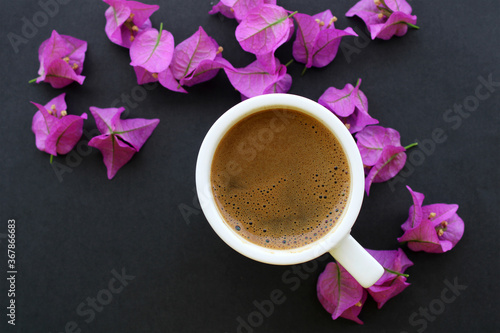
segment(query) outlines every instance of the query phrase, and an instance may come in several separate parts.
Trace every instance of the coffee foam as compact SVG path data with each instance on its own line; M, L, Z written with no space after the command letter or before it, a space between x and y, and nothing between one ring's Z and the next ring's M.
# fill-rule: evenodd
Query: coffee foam
M258 245L276 249L284 249L297 248L308 244L322 237L332 229L341 216L348 200L350 179L348 163L340 144L333 134L318 120L297 111L278 109L262 111L245 118L233 126L224 136L218 146L212 163L211 176L213 191L219 209L226 223L243 237Z

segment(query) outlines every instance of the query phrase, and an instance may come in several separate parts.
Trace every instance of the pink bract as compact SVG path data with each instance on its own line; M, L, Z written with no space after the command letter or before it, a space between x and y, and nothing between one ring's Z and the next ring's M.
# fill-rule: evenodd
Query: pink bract
M151 28L151 22L149 18L155 11L159 9L160 6L144 4L136 1L118 0L102 0L110 6L105 12L106 22L105 31L110 41L118 45L129 48L139 33L147 29Z
M370 33L372 39L378 38L387 40L393 37L394 35L401 36L405 35L409 26L416 28L417 17L415 15L411 15L412 9L410 5L404 0L380 0L378 6L374 0L361 0L352 7L346 14L347 17L359 16L364 21Z
M87 42L78 39L71 36L57 34L57 31L53 30L50 38L46 40L40 45L39 54L40 67L38 72L39 76L36 80L37 83L44 82L50 83L53 88L62 88L70 84L75 81L82 85L85 77L81 75L83 68L83 64L87 47Z
M332 316L334 320L340 317L355 321L359 324L363 324L363 322L357 318L366 298L366 292L363 288L340 264L331 262L326 265L325 269L319 276L317 284L317 295L320 302L323 306Z
M464 231L464 222L456 213L459 207L457 204L435 204L424 206L422 204L425 196L421 193L413 191L408 185L407 187L413 199L413 205L410 207L408 220L401 226L405 233L397 240L400 242L407 242L409 248L414 251L423 251L433 253L442 253L451 250L458 242L462 238Z
M95 120L97 128L102 134L91 139L88 145L96 148L100 150L103 156L103 161L106 166L108 179L112 179L116 174L118 170L130 160L135 153L139 151L159 123L159 119L145 119L139 118L122 120L120 117L125 108L112 108L102 109L95 107L90 107L90 110Z
M45 106L32 102L38 109L33 117L32 126L32 130L35 135L37 148L54 156L60 154L64 155L71 151L76 144L80 140L83 130L83 120L88 118L84 112L81 116L67 115L66 104L64 100L65 95L64 93L49 101Z

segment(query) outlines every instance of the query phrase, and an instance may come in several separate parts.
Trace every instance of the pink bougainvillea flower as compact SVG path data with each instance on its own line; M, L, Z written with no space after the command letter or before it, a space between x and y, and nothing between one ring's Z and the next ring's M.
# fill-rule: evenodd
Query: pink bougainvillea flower
M235 18L239 22L245 18L247 14L264 4L269 4L276 5L276 0L222 0L215 4L209 14L213 14L220 13L224 16L231 19Z
M383 267L385 271L381 278L372 286L368 288L368 292L375 300L379 309L391 298L399 294L410 284L406 282L408 275L404 273L405 269L413 265L413 264L401 249L395 250L383 250L381 251L366 249Z
M259 61L255 61L244 68L235 68L231 66L224 67L225 72L232 86L241 93L242 99L246 99L252 97L264 94L273 93L286 93L290 89L292 81L291 76L287 72L287 67L284 65L280 65L279 61L274 57L276 72L268 72L264 65L262 65Z
M38 72L39 77L30 81L30 83L35 82L37 83L44 82L50 83L53 88L61 88L66 86L75 81L82 85L85 77L81 75L83 68L83 64L87 47L87 42L78 39L71 36L63 35L58 34L54 29L50 38L46 40L40 45L39 54L40 67Z
M153 28L148 29L141 33L137 37L130 47L131 66L136 67L140 67L152 74L161 72L168 68L172 60L174 49L174 39L171 33L163 29L163 24L161 24L159 31Z
M350 35L358 36L350 27L343 30L335 29L334 23L337 19L329 9L313 16L298 13L294 17L298 25L296 38L293 44L293 56L296 61L305 64L304 73L306 68L315 67L323 67L329 64L336 56L342 37Z
M110 41L118 45L129 48L139 33L147 29L151 28L151 22L149 18L155 11L159 9L159 5L150 5L135 1L119 0L102 0L110 6L105 12L106 22L105 31Z
M237 27L235 32L236 38L245 51L255 54L258 60L271 71L275 71L274 62L271 61L277 48L287 41L293 32L293 21L290 17L294 15L295 13L289 15L285 9L279 6L268 4L264 4L249 13L244 18Z
M387 40L395 36L402 36L406 34L409 27L420 29L416 25L417 17L411 14L412 10L411 6L404 0L361 0L352 7L346 14L347 17L359 16L364 21L371 34L372 39L378 38Z
M95 120L97 128L102 134L91 139L88 145L96 148L100 150L103 156L103 161L106 166L108 179L112 179L118 170L130 160L135 153L139 151L159 123L159 119L145 119L139 118L122 120L120 117L125 108L112 108L102 109L95 107L90 107L90 110Z
M210 11L209 10L208 14L213 15L219 13L224 16L228 18L233 19L235 18L234 10L230 7L226 5L225 5L223 1L219 1L216 5L214 5Z
M172 62L170 66L174 79L178 81L178 85L184 86L190 86L212 79L218 72L219 70L229 63L222 58L223 48L219 46L215 40L206 34L201 26L193 35L176 46L174 52ZM163 77L168 74L164 73Z
M337 89L333 87L328 88L320 97L318 101L321 104L331 111L344 123L351 133L355 133L361 130L366 126L376 124L379 122L368 114L368 101L366 96L359 88L362 80L359 78L355 87L348 83L343 89Z
M319 276L317 284L317 297L322 305L332 316L334 320L340 317L355 321L359 324L364 324L358 317L362 307L367 297L367 291L338 263L331 262L326 265L325 269Z
M405 233L397 240L400 242L407 242L409 248L414 251L423 251L431 253L442 253L451 250L458 242L462 238L464 231L464 222L456 213L459 207L455 204L435 204L424 206L422 204L425 196L421 193L413 191L408 185L407 187L413 197L413 205L410 207L408 220L401 226Z
M88 118L85 112L80 116L72 115L68 115L66 110L67 108L64 98L66 94L63 93L50 101L45 105L32 102L38 109L33 118L32 125L32 130L35 135L37 148L54 156L60 154L64 155L71 151L81 137L83 130L83 120Z
M377 183L384 182L396 176L399 172L404 166L406 161L407 156L405 153L406 149L400 145L399 147L388 145L383 148L381 155L375 164L369 171L365 181L365 190L368 195L372 183Z
M399 132L391 128L385 128L381 126L368 126L356 134L357 145L363 161L364 166L371 166L375 165L381 156L384 147L389 145L397 147L401 146Z

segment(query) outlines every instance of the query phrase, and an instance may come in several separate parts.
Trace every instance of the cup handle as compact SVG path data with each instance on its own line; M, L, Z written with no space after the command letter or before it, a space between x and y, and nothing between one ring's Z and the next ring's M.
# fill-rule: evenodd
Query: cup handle
M376 282L380 279L384 272L383 268L359 243L349 234L332 249L329 252L336 260L340 264L365 288L371 287Z

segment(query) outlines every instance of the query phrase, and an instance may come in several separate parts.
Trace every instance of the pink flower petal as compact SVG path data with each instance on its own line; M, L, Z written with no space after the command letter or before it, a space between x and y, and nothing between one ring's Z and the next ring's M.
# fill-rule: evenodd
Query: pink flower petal
M108 179L112 179L116 174L119 169L128 162L137 151L120 140L115 137L115 135L104 135L104 134L92 138L89 142L88 145L96 148L100 150L103 156L103 160L105 165L107 169L107 175Z
M209 10L208 14L213 15L219 13L224 16L231 19L234 19L235 17L234 11L231 10L231 7L230 7L226 5L221 1L220 1L215 5L214 5L210 11Z
M325 271L320 274L317 285L317 295L320 302L327 311L332 314L332 320L342 316L345 311L362 301L364 289L340 264L331 262L325 266ZM349 318L349 312L347 315Z
M133 66L137 79L137 83L140 85L144 84L158 81L158 76L154 78L153 73L152 73L143 68L139 66Z
M286 75L286 66L277 63L276 66L279 70L273 73L269 73L259 61L255 61L244 68L225 67L224 69L229 80L233 87L237 90L246 98L257 96L274 89L279 89L280 86L285 88L288 86L289 78L285 78ZM279 85L274 88L269 88L283 79L284 77L286 80L283 85ZM276 58L275 61L279 61Z
M365 187L367 195L369 194L369 190L372 183L377 183L386 181L392 178L403 168L406 161L405 147L397 147L389 145L389 146L384 147L380 158L377 162L371 169L369 173L366 178Z
M105 15L106 21L105 30L106 34L111 41L116 44L121 45L122 41L121 27L129 17L131 13L130 7L126 6L124 2L119 2L117 1L105 11Z
M47 152L46 140L48 136L56 125L58 119L54 116L49 114L44 106L34 102L30 102L33 104L39 109L33 117L32 126L32 130L35 135L37 149L48 153L53 155L57 154L55 147L49 147Z
M347 36L359 36L349 27L344 30L331 29L327 29L320 31L315 40L314 45L312 52L312 66L317 67L323 67L327 65L332 62L336 55L341 41L341 38Z
M399 294L411 284L406 282L407 277L401 276L396 276L396 278L391 281L390 285L374 285L367 289L369 293L377 303L377 307L380 309L388 300Z
M404 12L394 12L384 24L380 24L372 25L370 31L372 39L379 38L385 40L387 40L391 38L395 35L400 37L406 34L409 26L405 23L416 24L417 18L416 16L403 13Z
M46 142L47 147L54 147L58 154L62 154L63 155L69 153L73 148L77 144L81 137L83 132L83 120L88 118L84 112L81 116L71 115L67 115L60 118L55 127L48 136Z
M297 62L304 63L308 68L312 66L313 51L314 45L316 38L320 31L320 25L316 22L314 17L306 14L297 13L293 16L297 23L297 31L296 38L293 44L292 54L294 58Z
M37 81L38 82L44 81L51 84L52 87L57 89L62 88L70 84L75 81L82 85L85 78L85 76L77 75L72 67L68 63L61 59L54 59L47 67L45 77L44 79L38 78Z
M169 66L173 56L174 46L174 39L172 34L165 30L159 31L155 29L148 29L137 36L130 48L131 66L139 66L152 73L158 73L164 70Z
M201 62L206 59L214 60L218 50L218 45L213 38L208 36L201 26L193 35L176 46L175 49L171 67L172 73L178 81L192 73Z
M224 68L229 66L232 67L229 62L221 57L216 57L215 60L206 59L201 61L194 71L187 77L183 77L180 81L181 85L186 86L192 86L196 84L210 80L215 77L221 68Z
M231 8L234 14L234 18L239 22L245 18L247 14L264 4L264 0L221 0L221 4L222 3L229 8Z
M410 261L402 249L398 248L397 250L377 250L365 249L385 268L399 273L403 273L407 268L413 265L413 262ZM374 285L383 285L388 282L392 282L398 275L397 275L386 270L382 276Z
M363 164L367 166L373 166L381 156L383 148L388 145L397 146L401 146L399 132L391 128L385 128L381 126L368 126L356 134L357 144L359 150L363 161Z
M408 242L408 248L414 251L423 251L433 253L439 253L443 252L439 240L436 230L432 225L430 221L424 218L418 225L413 228L406 230L402 236L396 240L400 242Z
M165 70L159 73L158 74L158 79L161 85L168 89L176 92L187 93L187 92L175 78L172 72L171 67L170 67Z
M409 210L409 217L407 221L401 226L404 231L412 228L418 225L422 220L424 216L422 210L422 205L424 198L425 198L423 194L412 190L408 185L407 188L411 195L413 200L413 204Z
M288 39L290 31L290 26L294 23L288 17L286 10L279 6L265 4L261 6L256 10L248 14L240 23L236 29L235 35L242 48L246 51L255 54L264 54L273 52Z
M340 117L346 117L350 115L354 112L355 108L354 100L350 97L353 94L354 88L349 82L343 89L337 89L333 87L329 87L319 98L318 102Z
M132 146L138 151L139 151L150 136L159 123L159 119L150 119L136 118L134 119L129 119L121 120L116 124L115 131L116 135L122 139L127 143Z
M91 113L95 120L98 130L103 134L110 134L114 132L116 128L116 124L118 120L119 121L121 113L126 110L124 107L116 108L99 108L92 106L89 109Z

